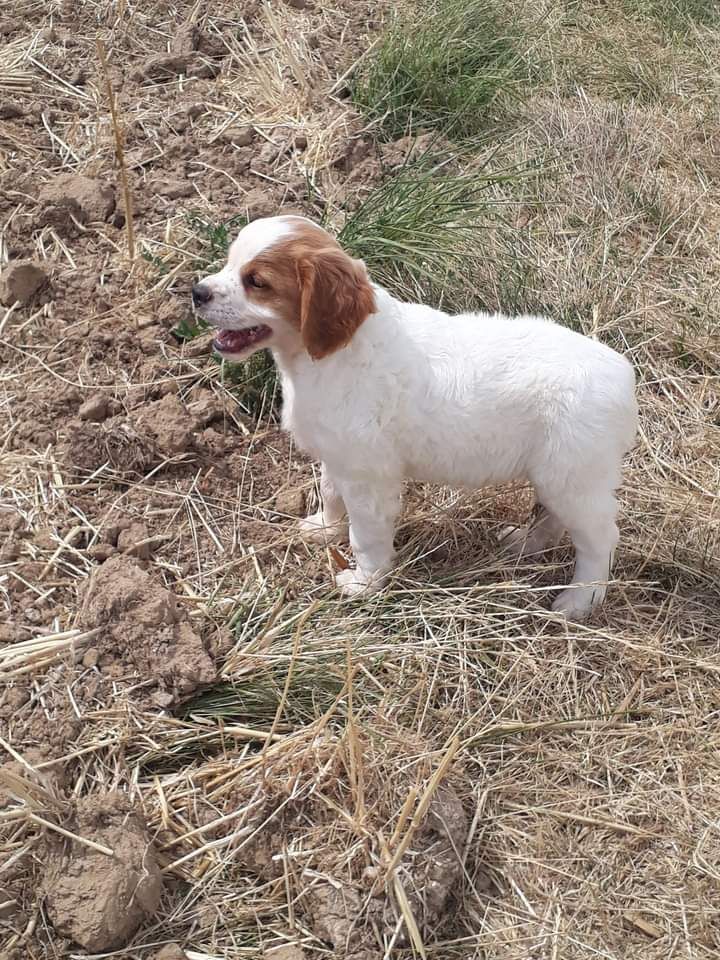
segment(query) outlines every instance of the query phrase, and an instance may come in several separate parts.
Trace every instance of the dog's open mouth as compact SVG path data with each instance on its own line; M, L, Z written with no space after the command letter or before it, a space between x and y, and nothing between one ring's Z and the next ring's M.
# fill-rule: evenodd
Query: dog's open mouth
M239 330L220 330L214 340L213 345L215 350L220 353L240 353L268 338L273 333L267 325L259 325Z

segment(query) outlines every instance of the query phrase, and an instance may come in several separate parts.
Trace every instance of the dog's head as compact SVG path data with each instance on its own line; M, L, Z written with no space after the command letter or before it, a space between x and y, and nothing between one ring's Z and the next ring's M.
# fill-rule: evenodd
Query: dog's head
M218 331L214 344L216 352L231 360L244 359L261 348L274 346L288 350L305 349L313 359L320 359L345 346L368 315L375 311L375 298L364 264L349 257L326 231L302 217L286 216L256 220L244 227L231 247L225 267L219 272L204 278L193 287L192 298L196 312Z

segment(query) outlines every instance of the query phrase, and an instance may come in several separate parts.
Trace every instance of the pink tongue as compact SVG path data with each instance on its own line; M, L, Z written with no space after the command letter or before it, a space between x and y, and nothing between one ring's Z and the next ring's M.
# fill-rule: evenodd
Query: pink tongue
M249 328L242 330L220 330L215 339L215 343L216 347L223 351L232 352L238 352L244 349L253 343L264 338L270 331L265 325Z

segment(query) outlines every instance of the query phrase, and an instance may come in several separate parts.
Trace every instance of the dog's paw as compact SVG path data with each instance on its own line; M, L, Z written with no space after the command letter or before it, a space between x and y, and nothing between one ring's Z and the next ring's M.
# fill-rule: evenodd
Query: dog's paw
M346 569L336 574L336 582L343 596L348 597L355 597L363 595L369 595L378 591L382 586L383 581L382 578L372 577L367 576L357 569Z
M602 603L606 590L604 586L577 586L563 590L552 604L552 611L561 614L571 621L580 622L587 620L595 609Z
M348 524L346 520L330 525L325 526L322 510L298 521L298 529L302 538L307 541L325 544L343 541L347 538Z

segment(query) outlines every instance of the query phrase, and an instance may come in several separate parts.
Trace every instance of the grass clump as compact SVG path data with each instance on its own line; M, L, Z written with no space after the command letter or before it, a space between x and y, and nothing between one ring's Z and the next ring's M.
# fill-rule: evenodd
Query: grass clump
M492 173L444 175L430 169L408 167L397 176L382 183L348 219L338 236L339 243L354 256L364 260L373 279L401 297L442 304L446 309L459 310L477 305L478 262L487 255L487 235L502 220L503 208L497 194L527 179L531 172L527 169L511 168Z
M491 0L435 0L424 15L413 9L400 16L384 37L354 87L354 101L372 118L378 121L385 135L392 138L420 129L440 129L447 135L462 139L472 139L480 134L500 104L516 97L531 75L522 28L514 20L512 12Z
M694 26L702 26L709 27L720 24L720 4L715 0L623 0L625 8L630 15L654 20L670 33L685 34Z

